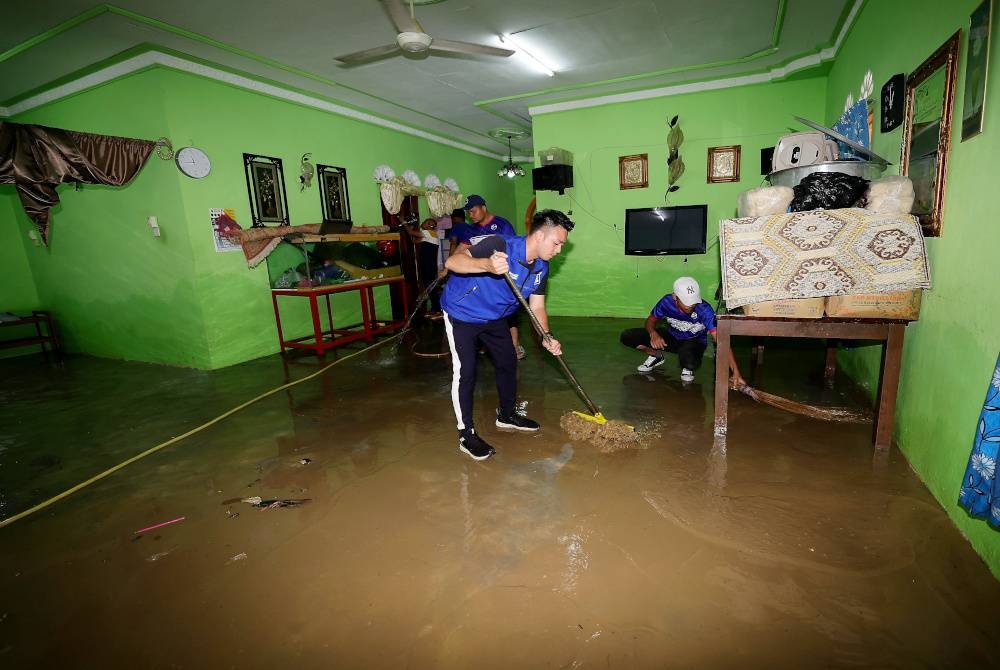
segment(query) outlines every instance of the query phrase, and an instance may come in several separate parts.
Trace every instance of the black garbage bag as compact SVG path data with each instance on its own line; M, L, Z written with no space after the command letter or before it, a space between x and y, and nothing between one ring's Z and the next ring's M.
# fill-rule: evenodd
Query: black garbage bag
M863 198L869 182L864 178L837 172L815 172L808 175L797 185L793 187L794 197L790 205L790 211L797 212L819 209L831 209L852 207Z

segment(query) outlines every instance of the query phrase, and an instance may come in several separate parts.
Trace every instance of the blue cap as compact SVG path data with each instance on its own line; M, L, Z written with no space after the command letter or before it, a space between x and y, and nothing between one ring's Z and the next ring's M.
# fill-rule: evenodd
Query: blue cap
M465 210L469 210L474 207L479 206L485 206L486 202L480 195L472 194L467 197L464 207Z

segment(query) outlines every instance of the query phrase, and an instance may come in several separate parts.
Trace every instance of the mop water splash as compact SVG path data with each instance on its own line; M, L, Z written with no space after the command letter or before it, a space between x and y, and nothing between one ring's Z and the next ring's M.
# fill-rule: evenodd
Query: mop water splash
M620 421L606 419L602 422L595 421L595 416L587 416L579 412L571 411L565 413L560 420L560 426L569 437L574 440L586 440L597 446L601 452L608 453L628 449L642 449L647 448L643 442L644 435L635 430L633 426Z

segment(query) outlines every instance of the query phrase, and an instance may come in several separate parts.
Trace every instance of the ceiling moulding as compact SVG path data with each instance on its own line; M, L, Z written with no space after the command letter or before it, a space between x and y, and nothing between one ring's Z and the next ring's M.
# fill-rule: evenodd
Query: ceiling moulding
M828 46L815 53L795 57L779 66L755 73L705 80L613 94L600 95L529 107L529 116L542 114L685 93L747 85L780 79L798 71L816 66L835 57L862 7L865 0L855 0L842 19L836 36ZM620 81L635 80L655 75L670 74L687 70L694 70L699 66L690 66L683 68L633 75L612 80L582 85L549 89L491 100L477 101L476 105L486 109L495 104L521 99L536 98L567 90L587 88ZM777 51L776 42L784 12L779 9L779 15L776 20L775 31L771 47L746 57L708 66L728 65L740 62L749 62Z
M664 87L562 102L529 107L529 112L533 117L538 115L613 104L629 102L676 95L744 86L769 82L777 79L781 79L795 71L820 64L822 60L819 53L802 58L779 69L757 74L688 83Z
M500 160L507 160L506 154L500 154L368 113L274 85L258 81L252 78L156 51L149 51L93 72L73 81L42 92L4 108L0 108L1 115L10 116L17 115L155 65L193 74L241 88L305 106L361 121L485 157Z
M254 53L227 43L114 5L103 4L72 18L0 54L0 63L5 61L22 52L98 17L108 14L120 17L125 20L139 23L161 31L193 41L280 71L294 76L304 78L331 87L341 88L399 109L446 124L473 135L480 135L477 131L460 126L366 91L315 74ZM444 0L424 0L423 4L433 4ZM403 123L402 125L418 130L422 130L419 126ZM444 139L449 139L448 135L443 135ZM219 68L224 69L222 65L216 64ZM529 126L531 121L524 120ZM281 83L273 82L282 87ZM394 121L390 116L387 120ZM9 105L16 101L9 101Z

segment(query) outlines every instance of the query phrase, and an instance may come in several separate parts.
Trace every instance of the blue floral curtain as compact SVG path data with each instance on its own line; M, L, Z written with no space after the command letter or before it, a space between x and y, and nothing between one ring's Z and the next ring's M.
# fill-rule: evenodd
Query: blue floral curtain
M991 526L1000 530L1000 481L996 476L998 453L1000 446L1000 357L998 357L977 426L973 447L963 480L958 503L973 516L979 518L985 518Z
M868 100L861 99L848 108L832 129L866 148L870 148L870 142L868 120ZM846 144L838 141L841 160L868 160Z

